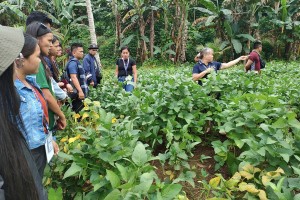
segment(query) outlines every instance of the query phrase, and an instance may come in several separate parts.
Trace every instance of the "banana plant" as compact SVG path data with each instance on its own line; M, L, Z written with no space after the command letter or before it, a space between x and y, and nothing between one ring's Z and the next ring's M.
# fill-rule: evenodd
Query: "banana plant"
M253 41L255 40L250 34L241 32L239 23L234 21L233 10L227 9L223 2L222 4L217 0L215 4L214 1L208 0L201 0L200 2L204 7L195 7L194 9L201 12L206 16L196 19L193 24L196 25L200 22L200 27L210 27L216 29L217 38L220 38L223 42L221 46L224 48L231 47L235 53L240 54L243 50L247 52L247 48L243 48L243 42L249 41Z

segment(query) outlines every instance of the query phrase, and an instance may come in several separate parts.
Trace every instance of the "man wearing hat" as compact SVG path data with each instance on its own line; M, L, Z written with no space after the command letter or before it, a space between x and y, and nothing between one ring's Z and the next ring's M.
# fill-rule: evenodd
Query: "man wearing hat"
M100 66L97 61L95 57L96 54L99 48L96 44L91 44L88 49L89 51L89 53L84 57L83 61L83 65L85 72L87 80L88 85L91 85L95 87L100 83L102 77L101 74L100 70Z

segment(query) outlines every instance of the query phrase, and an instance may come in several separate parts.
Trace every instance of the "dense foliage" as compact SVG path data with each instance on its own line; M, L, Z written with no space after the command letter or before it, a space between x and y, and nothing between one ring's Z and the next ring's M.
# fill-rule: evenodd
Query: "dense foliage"
M271 62L261 74L244 73L241 67L210 75L202 87L191 81L191 67L144 69L139 70L139 84L132 94L126 93L115 79L112 71L106 74L103 84L96 90L92 90L90 100L86 100L86 107L78 116L69 112L70 119L68 129L58 135L62 151L52 167L51 185L55 188L63 188L65 198L83 197L90 199L153 199L166 199L185 198L180 183L187 182L193 187L196 175L188 161L196 148L201 148L200 144L213 147L215 152L216 173L221 166L226 165L233 178L227 181L220 175L208 182L202 180L204 193L199 199L213 196L239 200L247 192L246 199L267 197L271 199L280 199L280 195L293 197L299 191L300 159L300 123L298 82L300 77L297 63ZM173 179L158 177L157 165L153 165L154 159L174 170ZM220 139L220 133L226 134L226 139Z
M173 1L167 0L98 0L92 1L96 32L98 36L98 41L101 46L100 55L104 60L104 65L108 66L118 55L118 51L121 46L127 45L131 47L133 57L142 62L150 58L166 60L172 60L179 62L191 61L196 53L197 46L211 46L220 54L220 58L226 60L251 51L251 43L255 38L263 41L265 58L270 59L297 59L300 54L300 23L299 16L300 2L296 0L274 0L270 1L262 0L177 0ZM42 0L36 1L30 0L14 1L10 0L6 1L2 0L0 4L0 25L23 26L27 15L34 10L39 10L50 15L54 22L54 27L66 47L72 42L77 41L83 42L86 48L89 44L90 38L88 30L88 23L85 0L54 0L48 1Z

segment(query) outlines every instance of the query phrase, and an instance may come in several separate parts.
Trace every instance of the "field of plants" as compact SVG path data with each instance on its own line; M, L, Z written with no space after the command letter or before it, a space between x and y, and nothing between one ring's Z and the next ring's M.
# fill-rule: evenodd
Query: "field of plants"
M115 79L112 71L106 72L102 86L91 91L90 99L85 100L85 109L79 114L75 114L66 109L69 118L67 130L58 133L57 138L61 151L52 163L44 180L49 192L49 199L87 199L96 200L147 199L151 200L186 199L258 199L287 200L300 199L300 115L299 90L300 76L299 63L270 62L261 74L244 73L242 66L210 75L208 79L203 81L203 88L191 80L192 65L172 68L139 68L139 84L132 94L126 93Z

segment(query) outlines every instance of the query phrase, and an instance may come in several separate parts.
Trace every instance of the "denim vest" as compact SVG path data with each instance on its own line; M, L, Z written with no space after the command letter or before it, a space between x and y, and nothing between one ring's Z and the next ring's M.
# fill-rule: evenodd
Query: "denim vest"
M17 79L17 80L14 81L15 86L20 96L21 101L20 110L20 114L23 120L26 132L22 131L23 134L28 144L30 149L34 149L39 147L45 144L46 136L45 131L44 133L43 118L43 111L42 106L38 99L36 97L32 89L26 87L21 81ZM33 76L27 76L26 78L27 82L34 86L35 87L42 93Z

